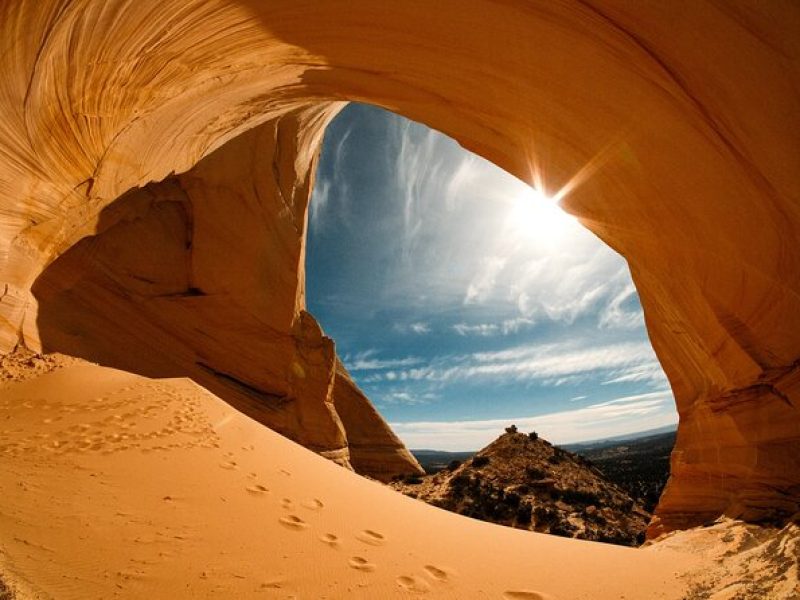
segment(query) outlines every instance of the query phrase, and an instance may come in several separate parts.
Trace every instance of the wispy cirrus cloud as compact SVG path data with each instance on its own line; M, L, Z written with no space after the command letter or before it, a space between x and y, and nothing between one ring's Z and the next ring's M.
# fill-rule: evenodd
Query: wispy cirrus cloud
M418 365L424 362L422 358L414 356L408 356L400 358L379 358L377 349L369 349L353 355L345 355L342 359L348 370L354 372L393 369Z
M473 155L465 154L452 174L447 182L444 195L445 205L448 211L454 211L459 200L464 194L466 187L474 182L477 174L476 172L477 160Z
M437 394L428 392L422 393L415 390L403 389L394 389L380 395L378 399L379 404L398 405L403 405L410 406L427 404L433 402L439 397Z
M607 304L599 315L599 326L602 328L620 328L631 329L644 327L644 317L642 309L636 301L635 306L629 307L638 296L635 287L631 282L623 286L619 291Z
M651 347L647 343L624 342L599 346L583 346L574 342L567 343L520 346L497 351L433 357L425 364L404 369L396 369L393 378L402 381L420 381L449 383L486 381L523 382L537 381L544 385L558 386L570 383L577 383L586 378L599 378L608 383L623 381L633 381L646 382L651 385L663 385L665 380ZM370 378L371 383L380 381L386 377L378 373Z
M464 299L464 304L482 303L487 299L497 284L498 275L502 272L508 261L508 256L495 256L482 259L482 265L475 276L469 284L466 291Z
M461 336L475 335L484 336L496 335L500 330L499 324L489 323L484 323L471 325L464 323L458 323L453 326L453 330Z
M411 448L435 448L445 450L475 450L489 443L501 433L512 422L522 431L537 431L545 438L555 443L567 443L633 433L647 429L676 424L677 418L674 409L674 400L669 390L660 390L654 392L629 396L598 403L582 408L533 416L519 416L511 418L482 420L397 422L390 425L401 439Z
M601 385L607 385L619 383L642 382L666 382L666 378L660 365L656 360L644 362L636 365L630 365L628 368L615 370L609 373L609 378L601 382Z
M505 319L497 323L484 323L470 324L462 322L452 326L453 331L462 336L468 336L472 335L483 336L504 335L517 334L520 330L534 326L536 321L523 317L518 317L511 319Z
M318 176L313 188L309 207L309 223L312 231L318 231L324 226L330 212L342 216L346 215L349 209L350 185L348 178L343 175L342 165L346 159L347 142L352 132L352 126L341 136L331 150L327 145L325 149L332 153L330 174Z
M420 234L423 229L423 220L426 206L430 201L431 192L440 190L445 181L442 174L443 164L441 153L437 150L443 140L432 130L423 131L411 122L397 120L395 124L395 134L398 139L399 150L396 155L395 164L396 187L402 195L403 217L402 242L402 256L408 261L417 248Z
M410 333L420 335L425 335L431 333L432 329L430 323L423 321L416 321L418 322L404 323L394 323L393 328L396 332L404 334Z

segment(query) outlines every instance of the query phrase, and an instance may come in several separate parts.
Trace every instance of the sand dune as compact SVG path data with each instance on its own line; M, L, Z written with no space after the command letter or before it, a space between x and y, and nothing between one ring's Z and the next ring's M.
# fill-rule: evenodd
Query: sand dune
M0 511L0 570L22 597L52 598L387 598L400 597L537 599L682 598L688 581L675 575L700 568L703 558L659 545L638 550L529 533L475 521L425 505L346 470L263 427L188 380L153 380L106 368L85 364L68 366L30 380L10 384L0 390L0 483L3 499Z

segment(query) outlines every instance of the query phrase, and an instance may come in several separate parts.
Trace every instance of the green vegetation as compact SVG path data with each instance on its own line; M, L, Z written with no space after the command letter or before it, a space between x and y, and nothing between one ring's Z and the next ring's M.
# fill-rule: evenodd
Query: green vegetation
M670 467L669 460L676 436L675 431L643 437L638 439L612 442L592 445L576 445L568 448L586 459L591 466L601 472L608 479L623 489L649 512L654 510L669 476Z
M480 468L488 465L490 461L489 456L477 456L472 459L471 464L474 468Z
M560 498L566 503L574 505L596 505L601 503L601 500L597 494L593 492L574 489L562 489L559 494Z

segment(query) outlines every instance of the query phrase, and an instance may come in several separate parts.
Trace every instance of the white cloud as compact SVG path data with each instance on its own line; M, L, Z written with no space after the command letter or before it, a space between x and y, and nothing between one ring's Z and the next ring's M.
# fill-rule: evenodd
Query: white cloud
M349 370L356 371L378 370L401 367L407 367L423 363L422 359L415 357L407 357L400 359L367 359L357 360L351 363L346 363Z
M464 304L471 304L484 302L495 288L497 278L504 268L508 259L507 257L496 256L483 259L483 264L467 288L464 300Z
M329 201L331 184L329 179L321 178L315 182L310 204L309 209L309 215L310 225L312 230L318 230L323 224L323 217Z
M504 335L514 334L525 328L531 327L535 325L535 321L529 318L523 317L519 317L517 318L504 320L501 324L501 330Z
M397 119L395 132L398 138L399 149L395 162L396 185L402 195L403 217L402 243L401 247L403 259L409 261L418 248L418 241L424 225L423 218L426 214L432 192L439 189L444 182L444 162L440 147L445 138L433 130L423 129L418 125L408 121Z
M613 297L604 309L599 316L599 326L603 328L621 328L630 329L644 327L644 316L640 307L633 310L626 310L625 303L630 299L636 296L636 290L633 284L630 283L621 289L617 295Z
M515 334L523 329L534 325L536 321L523 317L506 319L498 323L487 323L469 324L464 322L453 325L452 329L461 336L477 335L486 337L500 334L505 335Z
M474 155L465 153L462 159L447 183L445 190L445 205L448 211L454 211L459 200L463 197L466 186L474 182L476 178L476 171L475 167L477 161Z
M616 370L609 373L610 379L603 380L602 385L631 382L647 382L653 384L667 384L667 379L660 365L656 360L644 362L638 365L630 365L628 368Z
M359 353L352 357L347 355L342 359L349 371L368 371L390 369L394 369L400 367L409 367L420 364L424 361L421 358L413 356L398 358L379 359L374 356L378 353L375 349L371 349Z
M649 344L642 342L624 342L591 347L584 343L566 342L568 343L520 346L498 351L473 353L466 355L433 357L427 365L398 370L397 379L404 380L453 383L457 382L497 380L501 382L515 382L538 381L544 385L558 386L580 382L587 379L601 377L605 383L632 381L663 384L664 376ZM377 376L372 381L380 381L381 377Z
M522 431L536 431L546 439L555 443L567 443L616 436L677 423L672 394L669 390L660 390L655 392L624 397L594 404L588 407L536 416L468 421L438 421L391 423L392 430L411 448L432 448L444 450L475 450L484 446L497 437L508 424L514 423Z
M320 177L315 181L309 207L309 219L312 230L317 231L324 226L328 214L332 209L338 215L345 215L348 207L349 187L347 178L343 176L344 171L341 167L346 153L346 143L353 129L349 128L341 137L333 148L332 170L333 178ZM334 198L336 206L330 206Z
M395 323L392 328L399 333L413 333L419 335L425 335L431 333L431 328L430 323L421 321L408 323Z
M408 390L392 390L381 395L379 401L384 404L389 405L407 405L409 406L427 404L438 398L437 395L430 393L418 393Z
M425 334L430 333L431 329L429 323L419 322L413 323L408 327L412 330L411 331L417 334Z
M496 324L482 323L484 324L469 325L465 323L459 323L453 326L453 330L462 336L473 335L486 336L495 335L500 331L500 327Z

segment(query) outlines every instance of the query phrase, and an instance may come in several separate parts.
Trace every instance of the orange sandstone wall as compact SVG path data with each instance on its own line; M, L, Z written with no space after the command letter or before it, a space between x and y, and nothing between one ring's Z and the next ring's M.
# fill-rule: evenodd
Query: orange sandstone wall
M382 479L422 469L343 370L330 339L325 337L315 319L303 309L303 258L306 211L313 161L294 169L295 146L326 124L332 109L287 114L244 133L199 162L191 171L130 191L100 213L101 233L81 240L47 267L31 288L38 302L37 328L41 346L152 377L190 377L247 414L305 446L359 472ZM342 410L349 418L342 424Z
M798 510L800 478L800 151L800 8L792 1L671 3L594 0L551 2L468 0L373 2L294 1L218 0L7 0L0 7L0 348L9 351L20 340L34 347L51 339L80 346L93 326L88 315L75 335L50 308L67 294L95 307L104 293L126 296L117 318L141 324L106 351L125 361L128 336L162 332L168 345L181 343L177 366L205 363L204 380L275 396L260 407L293 395L316 399L281 416L283 430L318 449L342 450L345 437L334 413L337 379L333 349L303 311L302 227L313 162L326 121L344 99L375 103L437 128L527 182L541 176L548 191L565 190L564 206L627 259L644 306L650 337L673 387L681 419L672 476L651 532L687 526L723 513L750 519L779 518ZM158 274L154 284L129 278L120 263L90 274L78 259L55 260L89 236L100 246L131 237L170 252L170 266L160 264L160 251L145 260ZM142 218L164 232L129 232L111 204L143 202L150 194L157 199ZM294 344L231 362L230 354L267 330ZM250 161L261 148L257 136L277 136L272 180ZM186 252L165 242L192 233L191 268L175 268ZM223 339L201 344L190 323L210 323ZM239 255L254 277L225 269ZM264 192L244 191L261 176ZM82 291L81 277L88 277L96 292ZM48 272L63 267L74 279ZM258 199L269 198L252 219Z

